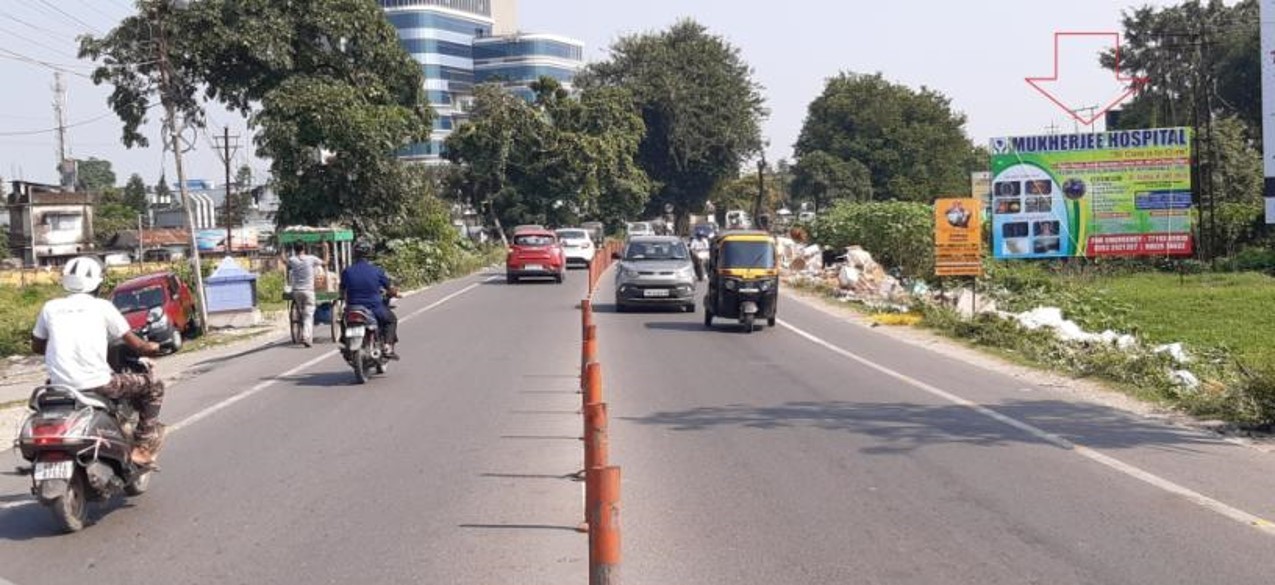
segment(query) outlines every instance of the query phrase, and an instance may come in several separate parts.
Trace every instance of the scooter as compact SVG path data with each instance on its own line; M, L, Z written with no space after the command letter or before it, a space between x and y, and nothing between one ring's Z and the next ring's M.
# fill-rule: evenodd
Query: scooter
M32 492L39 502L50 510L61 529L68 533L79 531L86 525L89 503L105 501L121 492L129 496L140 496L148 490L154 468L135 465L131 457L138 414L127 400L116 401L94 393L58 385L44 385L35 388L27 404L32 413L23 424L17 443L23 459L32 462ZM122 355L115 371L150 372L152 365L136 356Z

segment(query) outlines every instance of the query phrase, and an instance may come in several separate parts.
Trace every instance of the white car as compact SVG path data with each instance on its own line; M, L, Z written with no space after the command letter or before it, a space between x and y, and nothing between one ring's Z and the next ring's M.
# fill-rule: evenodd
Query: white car
M569 266L573 264L590 265L596 253L596 249L588 231L581 228L565 228L555 230L565 253L566 262Z
M628 237L641 236L648 236L655 235L654 229L650 222L632 222L627 224L626 229Z

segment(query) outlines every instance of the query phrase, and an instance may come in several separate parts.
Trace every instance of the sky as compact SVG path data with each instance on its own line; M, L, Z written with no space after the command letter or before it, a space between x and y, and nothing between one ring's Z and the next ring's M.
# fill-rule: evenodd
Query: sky
M1055 32L1120 32L1121 10L1145 4L1160 6L1178 3L1167 0L1128 2L1105 0L983 0L959 2L948 0L790 0L764 3L751 0L520 0L520 30L561 34L585 41L587 60L605 60L607 47L622 35L659 30L682 18L692 17L739 48L763 88L770 114L763 127L768 159L790 158L809 104L822 91L825 80L839 72L882 73L887 79L916 88L924 86L950 97L953 109L967 116L966 133L979 144L997 136L1085 130L1064 109L1027 84L1025 77L1053 77ZM145 132L154 145L144 149L126 149L119 143L120 126L105 104L111 88L94 86L85 76L91 67L74 59L77 34L104 32L132 10L130 0L0 0L0 170L0 177L55 182L56 148L53 111L52 69L13 58L14 53L72 70L66 76L70 151L75 158L97 157L111 160L121 183L134 171L153 184L163 169L173 178L171 158L162 152L155 123ZM1120 94L1112 74L1097 68L1096 52L1114 43L1114 37L1062 37L1056 100L1073 109L1106 105ZM222 166L206 134L191 135L187 163L189 177L221 182ZM209 121L217 135L225 124L247 144L250 133L241 117L213 107ZM249 161L262 178L268 163L251 157L250 147L240 149L235 166Z

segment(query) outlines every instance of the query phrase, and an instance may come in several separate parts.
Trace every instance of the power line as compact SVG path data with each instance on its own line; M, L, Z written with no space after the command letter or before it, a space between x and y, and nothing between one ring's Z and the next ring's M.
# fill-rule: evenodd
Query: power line
M53 63L32 57L3 48L0 48L0 58L5 58L25 62L30 64L42 66L53 70L67 73L88 79L92 79L91 75L75 70L70 66Z
M66 50L54 47L41 41L35 40L22 34L6 29L0 29L0 32L26 42L33 45L38 46L59 54L58 56L63 58L68 57L74 59L78 57L75 54L64 51Z
M59 37L64 36L60 33L55 32L50 29L37 25L33 24L10 13L8 11L0 10L0 14L7 18L38 32L50 35L50 36Z
M21 136L26 136L55 133L61 129L57 127L47 129L5 132L0 132L0 137ZM88 119L66 125L64 128L68 129L92 124L114 115L113 111ZM158 104L149 104L147 110L153 109Z
M66 12L54 4L53 4L47 0L38 0L40 4L47 7L52 10L73 21L88 30L94 33L101 34L100 30L71 14Z
M84 5L92 11L105 18L109 21L118 20L118 17L113 16L104 12L97 7L98 1L80 0L80 3Z

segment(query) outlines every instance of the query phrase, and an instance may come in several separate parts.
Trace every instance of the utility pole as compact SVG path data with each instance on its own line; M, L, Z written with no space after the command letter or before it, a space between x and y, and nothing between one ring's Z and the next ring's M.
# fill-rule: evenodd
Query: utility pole
M75 178L68 168L68 149L66 137L66 129L67 125L66 116L66 88L61 71L54 71L54 109L57 138L57 167L62 188L74 188Z
M190 241L197 294L199 298L200 323L201 327L208 327L207 297L204 290L201 259L199 252L193 212L183 165L182 152L181 130L178 123L176 109L172 99L174 75L169 57L168 37L164 27L164 20L170 7L169 0L158 0L152 3L151 9L157 32L158 65L161 78L159 87L160 99L165 111L164 127L169 135L167 139L172 149L180 194L189 229Z
M224 210L226 225L226 251L229 255L233 249L232 243L233 221L233 212L235 203L233 197L231 177L231 167L234 155L239 147L238 143L239 135L231 136L229 126L223 128L223 136L214 138L220 149L218 153L223 163L225 171L225 189Z

